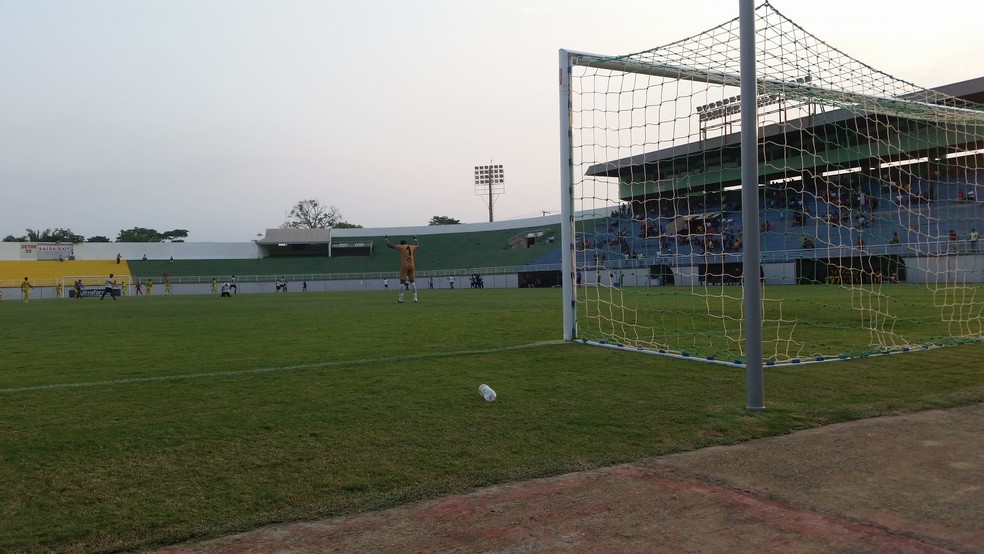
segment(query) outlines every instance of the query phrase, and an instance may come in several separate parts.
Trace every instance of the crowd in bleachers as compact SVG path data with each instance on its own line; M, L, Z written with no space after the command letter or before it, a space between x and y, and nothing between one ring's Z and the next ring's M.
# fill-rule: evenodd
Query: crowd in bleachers
M760 196L760 238L763 252L815 251L819 248L862 248L874 246L934 244L930 247L950 251L958 247L976 250L979 222L984 212L984 202L979 201L978 184L984 182L984 169L954 168L921 174L917 168L887 171L876 177L865 177L852 173L813 180L805 185L801 179L767 187ZM736 193L729 194L682 196L619 204L604 220L580 229L578 240L586 260L630 261L639 258L653 259L668 256L726 255L743 251L741 197Z

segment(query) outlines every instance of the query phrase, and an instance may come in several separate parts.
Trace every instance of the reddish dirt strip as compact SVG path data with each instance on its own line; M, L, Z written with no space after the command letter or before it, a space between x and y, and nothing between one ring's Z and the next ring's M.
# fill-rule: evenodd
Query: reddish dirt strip
M158 551L167 553L366 552L605 552L609 553L758 551L763 552L851 552L896 553L984 552L984 444L979 431L984 423L984 404L962 408L864 420L740 444L663 457L641 464L632 464L487 488L470 494L330 520L276 525L196 544L175 545Z

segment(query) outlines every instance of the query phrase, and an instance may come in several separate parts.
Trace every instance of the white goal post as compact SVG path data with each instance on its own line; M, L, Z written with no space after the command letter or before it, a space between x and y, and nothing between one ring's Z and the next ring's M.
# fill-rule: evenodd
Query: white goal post
M926 89L872 68L819 39L765 3L741 2L740 16L697 35L639 53L602 55L560 50L559 93L564 340L739 366L811 363L981 341L984 336L984 257L977 232L984 217L984 107L957 97L959 86Z

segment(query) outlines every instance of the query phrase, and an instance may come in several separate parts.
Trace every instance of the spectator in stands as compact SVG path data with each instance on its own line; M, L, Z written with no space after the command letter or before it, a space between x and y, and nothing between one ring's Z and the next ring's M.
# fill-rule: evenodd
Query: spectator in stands
M36 288L29 281L28 277L25 277L23 282L21 284L23 302L27 304L29 299L30 289Z
M955 230L951 229L949 232L948 237L950 241L957 241L958 239L957 232L956 234Z
M863 237L859 237L858 241L857 241L855 246L860 250L864 250L864 242Z
M399 245L395 245L389 241L388 234L384 239L386 247L394 250L398 252L400 256L400 270L399 274L401 286L399 290L398 303L403 303L404 287L413 292L414 303L418 301L417 292L415 282L415 266L414 259L416 250L420 247L419 242L415 236L411 237L415 244L408 244L406 240L401 240Z
M962 190L963 189L958 189L956 195L956 201L959 202L964 202L966 199Z
M977 242L979 238L979 234L976 230L976 228L972 228L968 238L970 247L972 251L977 252Z
M898 244L900 243L900 239L897 232L893 232L892 238L889 240L890 244Z
M801 248L805 250L812 250L816 247L812 241L809 237L804 237L803 242L802 240Z
M118 253L116 257L116 262L118 265L121 264L121 253Z
M975 202L976 200L976 194L975 189L972 185L968 190L966 196L968 202Z

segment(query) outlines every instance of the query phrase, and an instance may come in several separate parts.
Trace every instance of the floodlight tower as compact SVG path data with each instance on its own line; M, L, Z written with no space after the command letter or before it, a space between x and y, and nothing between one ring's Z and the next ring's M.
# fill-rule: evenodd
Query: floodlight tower
M493 222L493 208L495 196L504 193L504 173L502 164L494 165L489 165L475 166L475 194L483 197L483 200L487 196L487 203L489 210L489 222Z

